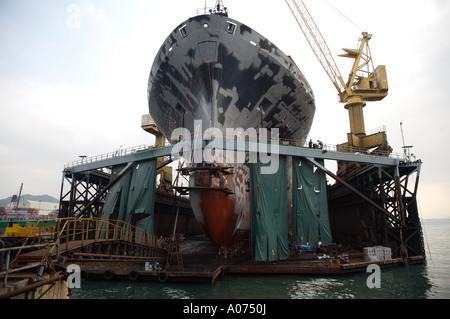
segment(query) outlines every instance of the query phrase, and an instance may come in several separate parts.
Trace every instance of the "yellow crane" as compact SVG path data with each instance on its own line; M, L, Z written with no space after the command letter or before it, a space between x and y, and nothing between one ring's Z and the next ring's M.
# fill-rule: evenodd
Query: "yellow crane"
M373 35L363 32L357 49L342 49L346 52L339 56L355 59L347 81L344 81L329 49L320 31L302 0L285 0L313 51L338 92L340 102L345 103L345 109L349 111L350 131L347 135L348 142L338 145L338 150L343 151L355 151L355 148L367 150L377 147L390 154L391 150L387 143L386 133L384 131L366 136L364 120L363 109L367 101L379 101L388 95L388 84L386 70L384 64L374 68L370 50L368 42Z
M170 193L172 192L172 167L167 165L173 160L167 160L163 157L157 157L157 175L160 175L160 182L158 188L162 189ZM141 122L141 128L147 132L155 136L155 148L165 147L165 138L159 129L156 125L153 119L150 114L143 114Z

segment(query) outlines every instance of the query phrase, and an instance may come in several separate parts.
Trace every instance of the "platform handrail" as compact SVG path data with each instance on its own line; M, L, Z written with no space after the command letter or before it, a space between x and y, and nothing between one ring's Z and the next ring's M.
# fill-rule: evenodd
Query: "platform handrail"
M89 240L123 240L147 246L156 247L156 236L145 231L124 221L99 218L82 218L70 217L68 218L58 219L56 227L56 241L60 243L63 242L67 251L70 241L79 241L82 245Z
M67 218L55 219L55 224L43 226L43 221L37 221L22 245L15 248L19 250L15 259L16 261L23 249L36 247L26 243L33 242L40 246L42 245L52 247L49 252L50 256L55 253L58 255L62 247L68 250L70 242L79 241L82 245L88 241L109 240L122 240L155 248L157 244L157 239L154 234L150 234L146 231L130 224L124 221L99 218L83 218L69 217Z
M64 169L69 169L73 167L85 164L92 163L109 159L123 156L133 154L137 152L146 150L153 147L145 144L134 146L123 149L119 149L115 151L102 154L90 157L79 156L82 158L79 160L70 162L64 166Z
M364 148L359 148L354 146L344 147L340 147L338 151L338 144L323 143L320 145L315 141L311 147L309 144L309 140L303 143L297 140L284 138L278 138L277 141L279 145L286 146L292 146L304 148L312 148L321 149L325 151L356 154L360 154L373 156L407 160L405 154L401 153L391 152L384 150L368 150ZM155 147L143 144L136 146L127 148L87 158L83 158L79 160L70 162L64 166L64 170L69 170L75 167L95 163L129 155L139 152L149 150ZM384 127L380 127L373 130L375 132L383 131ZM268 137L265 141L270 144L274 142ZM227 136L223 136L222 140L225 141L229 140ZM194 142L194 137L192 137L190 141ZM233 140L235 141L237 137L233 136ZM166 144L166 146L171 144Z

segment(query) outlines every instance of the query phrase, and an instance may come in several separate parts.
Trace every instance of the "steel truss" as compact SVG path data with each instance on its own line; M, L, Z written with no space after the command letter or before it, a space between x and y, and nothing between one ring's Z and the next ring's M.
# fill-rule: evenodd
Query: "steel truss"
M79 217L83 214L90 217L100 217L106 195L105 191L110 181L110 174L105 172L102 170L94 170L82 172L73 172L70 170L65 170L63 173L63 178L61 188L60 205L59 218L74 217Z
M382 245L393 248L393 254L399 257L420 256L425 257L422 228L419 215L417 201L417 193L420 174L421 162L408 162L393 166L370 165L345 181L352 187L359 190L360 194L356 194L349 189L343 189L341 182L329 188L329 202L331 226L336 236L335 240L342 240L350 244L360 244L357 246ZM349 227L356 229L350 236L344 236L342 232Z

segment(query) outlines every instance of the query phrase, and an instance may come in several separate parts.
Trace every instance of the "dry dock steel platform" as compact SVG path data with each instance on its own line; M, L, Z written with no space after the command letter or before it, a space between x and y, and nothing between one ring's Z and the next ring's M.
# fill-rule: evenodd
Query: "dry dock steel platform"
M421 162L398 156L352 152L340 152L326 145L321 149L297 146L291 141L280 141L276 148L278 156L297 157L308 161L337 182L328 188L328 199L331 231L338 240L346 245L355 245L360 248L371 243L383 243L392 248L392 259L372 262L379 264L381 268L409 264L426 262L421 225L417 207L416 196L420 174ZM209 259L196 262L185 256L183 262L184 269L178 269L179 262L169 268L163 267L164 271L159 270L144 270L142 262L132 261L112 264L105 261L87 264L85 260L70 259L74 262L80 262L86 275L90 278L141 280L176 281L205 281L212 282L222 274L242 273L251 274L341 274L366 270L368 263L360 256L351 258L349 263L338 263L331 260L299 260L294 258L272 262L258 262L247 256L225 259L217 258L217 247ZM92 195L90 202L84 202L82 207L78 212L79 216L89 215L99 211L104 203L104 196L128 168L166 156L173 156L173 145L157 148L143 148L124 154L88 159L65 166L62 179L69 175L99 173L106 169L121 168L114 178L105 179L100 190ZM261 145L255 143L234 141L230 143L222 139L193 141L201 146L200 151L207 145L211 148L229 149L231 144L235 151L256 152ZM325 167L323 159L340 163L359 163L363 168L351 178L342 178ZM272 144L265 144L264 149L271 149Z

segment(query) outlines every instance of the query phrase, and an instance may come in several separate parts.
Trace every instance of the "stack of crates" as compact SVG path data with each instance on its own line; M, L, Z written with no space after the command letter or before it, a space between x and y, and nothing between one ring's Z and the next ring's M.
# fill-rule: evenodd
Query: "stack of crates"
M364 256L364 260L367 261L379 261L388 260L392 259L392 254L391 249L390 247L376 246L374 247L365 247L363 248Z
M364 256L364 260L367 261L377 261L377 256L375 252L375 247L365 247L363 248Z
M392 258L392 252L390 247L384 247L384 260L391 260Z

